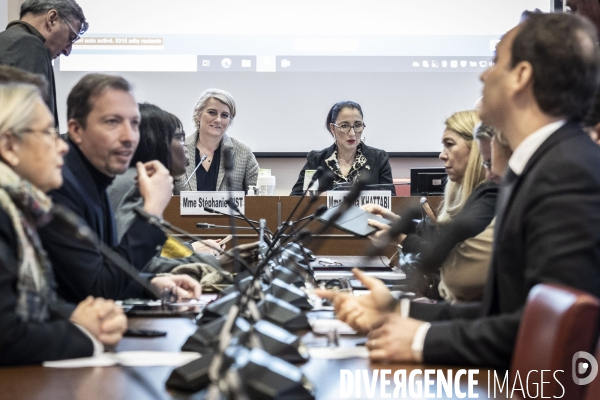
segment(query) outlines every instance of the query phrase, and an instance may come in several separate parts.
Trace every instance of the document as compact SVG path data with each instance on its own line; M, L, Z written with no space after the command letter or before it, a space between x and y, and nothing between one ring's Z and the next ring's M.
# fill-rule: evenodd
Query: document
M45 367L54 368L73 368L96 367L122 366L131 367L160 366L167 366L178 367L186 364L202 356L196 352L172 352L150 351L125 351L116 353L104 353L100 356L54 361L48 361L41 364Z

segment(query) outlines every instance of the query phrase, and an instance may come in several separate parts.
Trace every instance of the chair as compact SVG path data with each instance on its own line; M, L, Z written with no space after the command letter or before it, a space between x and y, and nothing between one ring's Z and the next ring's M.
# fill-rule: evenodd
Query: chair
M597 376L589 385L585 387L585 400L596 400L600 399L600 376ZM600 340L596 346L596 350L594 355L596 360L600 365Z
M595 343L600 303L596 297L579 290L552 284L538 284L531 289L522 317L509 373L509 384L512 389L518 371L526 396L540 397L541 370L551 370L543 375L544 387L544 396L559 397L566 399L579 399L583 397L584 386L576 385L571 376L572 361L574 354L579 351L591 352ZM565 372L555 374L560 384L552 376L557 369ZM530 375L528 380L528 372L538 370Z

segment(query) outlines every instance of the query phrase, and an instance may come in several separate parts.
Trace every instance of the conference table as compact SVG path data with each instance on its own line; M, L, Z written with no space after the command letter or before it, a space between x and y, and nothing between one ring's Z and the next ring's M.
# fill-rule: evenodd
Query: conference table
M358 238L331 226L325 231L313 236L307 246L318 255L362 256L370 250L370 242L368 238ZM275 231L282 222L286 221L299 200L297 196L250 196L245 198L245 213L249 219L254 220L265 219L269 229ZM180 196L173 196L164 213L164 219L187 232L199 235L206 239L215 239L222 238L231 233L231 229L198 229L195 224L201 222L217 225L230 225L231 220L229 216L217 215L205 215L197 216L180 214ZM392 197L392 211L400 214L410 207L418 207L421 197L415 196L401 197ZM292 218L292 221L311 214L320 206L327 204L326 196L321 196L305 211L305 205L309 202L309 198L304 200ZM246 243L258 240L258 235L250 230L238 230L235 234L239 243ZM427 196L427 200L433 209L437 209L442 197L438 196ZM314 233L321 228L322 223L318 221L313 221L305 228ZM236 219L234 225L247 228L248 223Z
M61 369L35 366L0 368L0 399L166 399L203 399L206 391L192 393L177 391L167 388L165 383L174 367L96 367ZM397 371L405 371L406 377L415 372L434 369L440 373L456 375L463 367L402 364L372 363L366 358L330 359L312 358L301 367L303 372L314 385L317 399L362 398L389 398L395 388L393 383L382 392L379 379L372 393L367 393L368 389L363 382L359 397L355 392L349 393L348 385L340 387L342 370L363 373L371 379L373 371L390 370L392 374ZM129 327L133 329L149 329L167 331L166 337L150 338L125 337L114 351L179 351L183 343L196 329L195 319L180 317L165 317L159 318L129 317ZM269 227L273 230L284 220L296 204L298 198L278 196L247 197L246 213L250 219L266 218ZM334 228L330 228L319 235L314 248L316 254L339 255L363 255L369 247L369 240L365 238L355 238ZM174 196L165 213L165 218L175 225L192 233L200 232L194 224L201 222L224 225L229 223L229 216L180 216L179 211L179 196ZM493 385L494 371L486 368L471 376L477 381L471 391L480 398L488 398L488 388ZM416 399L425 398L423 387L423 372L413 381L407 381L406 397L399 398ZM459 387L449 393L442 390L438 399L462 398L468 394L467 374L460 376ZM392 203L392 210L399 213L406 207L419 205L419 197L394 197ZM339 347L351 347L364 342L366 338L359 336L340 336ZM327 343L327 336L304 333L303 340L312 346ZM257 234L239 230L236 234L240 243L257 240ZM228 234L229 230L202 231L205 238L216 238ZM309 214L327 200L320 197L304 214ZM434 197L428 199L434 209L439 203L439 198ZM428 390L436 395L436 381ZM318 222L312 222L309 227L316 229ZM504 395L500 394L494 398L502 399Z
M203 391L192 393L171 390L166 387L165 383L173 368L169 367L93 367L73 369L46 368L39 366L0 368L0 399L13 400L19 399L40 400L62 399L85 400L104 400L187 399L203 399L207 393ZM406 377L415 369L432 369L455 372L464 367L435 366L427 365L371 363L365 357L339 360L323 359L311 359L301 367L303 372L316 387L316 399L325 400L357 397L340 397L340 371L345 369L350 371L363 370L371 372L375 370L406 370ZM117 346L116 351L150 350L159 351L178 351L184 342L196 329L195 320L188 318L129 318L129 327L137 329L153 329L167 331L167 336L156 338L133 338L125 337ZM488 372L493 379L493 372L487 369L479 369L479 373L473 376L478 381L472 391L480 398L488 398ZM362 337L343 336L339 346L354 346L357 341L364 341ZM379 385L374 391L373 397L367 397L363 384L360 398L382 398ZM460 393L468 394L467 378L463 375L460 380ZM423 393L419 396L411 396L409 387L405 399L416 399L425 398ZM308 333L307 342L326 339L322 337L312 337L313 333ZM448 397L444 391L438 399L453 399L456 392ZM392 394L393 384L385 393ZM436 393L435 385L430 388L431 393ZM499 400L505 397L497 396Z

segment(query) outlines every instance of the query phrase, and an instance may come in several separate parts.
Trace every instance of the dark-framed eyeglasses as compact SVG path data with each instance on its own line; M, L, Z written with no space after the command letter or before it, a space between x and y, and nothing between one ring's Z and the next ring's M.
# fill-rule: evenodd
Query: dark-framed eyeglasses
M178 132L173 135L173 139L179 141L182 145L185 144L185 132Z
M72 44L78 41L81 37L87 30L89 27L89 25L87 21L83 21L81 27L80 31L78 32L74 29L65 17L61 16L61 17L68 26L73 34L75 38L70 38Z
M364 129L367 125L361 122L357 122L353 125L344 122L339 125L332 123L332 125L333 125L339 129L342 133L347 134L349 133L352 128L356 134L360 134Z
M492 165L492 164L491 160L486 161L482 162L482 164L481 164L485 169L490 170Z

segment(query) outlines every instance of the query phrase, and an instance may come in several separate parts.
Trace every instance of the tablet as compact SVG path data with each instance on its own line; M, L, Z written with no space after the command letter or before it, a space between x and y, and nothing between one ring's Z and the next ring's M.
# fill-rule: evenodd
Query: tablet
M338 220L331 224L332 226L359 237L365 237L377 231L377 229L369 225L367 221L369 218L389 225L390 221L374 214L368 212L355 206L351 206ZM339 205L327 210L325 213L318 217L319 220L326 223L335 215L338 209Z

